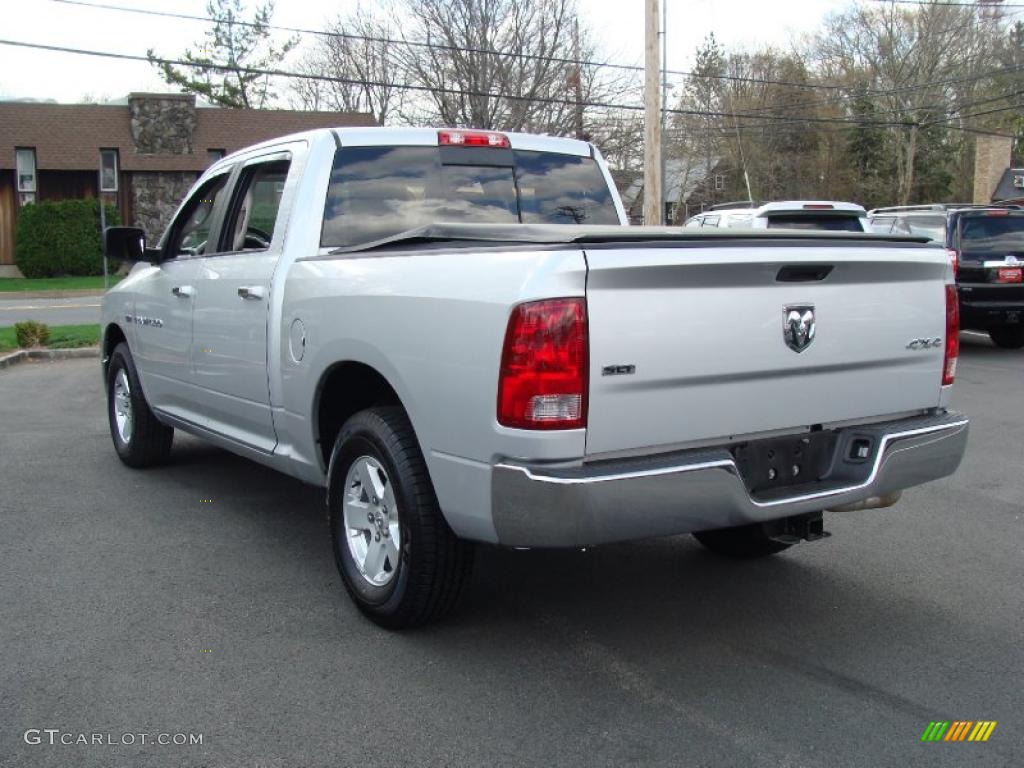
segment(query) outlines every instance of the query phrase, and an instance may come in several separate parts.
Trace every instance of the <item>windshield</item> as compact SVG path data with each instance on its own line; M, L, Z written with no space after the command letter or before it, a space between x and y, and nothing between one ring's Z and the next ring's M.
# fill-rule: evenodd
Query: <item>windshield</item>
M790 213L792 214L780 214L768 216L767 228L777 228L809 230L863 232L863 228L857 215Z
M960 258L964 260L973 260L1000 259L1010 254L1024 257L1024 215L1013 216L1009 215L974 215L961 217Z
M438 147L418 146L343 147L336 152L325 208L321 245L327 247L352 246L384 238L424 225L442 222L607 224L620 224L609 188L594 158L532 151L482 150L439 152Z

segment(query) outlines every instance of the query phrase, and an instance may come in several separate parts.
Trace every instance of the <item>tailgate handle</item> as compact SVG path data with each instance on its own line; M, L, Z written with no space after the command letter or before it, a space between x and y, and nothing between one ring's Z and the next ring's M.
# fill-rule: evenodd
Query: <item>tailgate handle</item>
M822 281L830 274L834 267L831 265L787 265L780 268L775 279L779 282L807 282Z

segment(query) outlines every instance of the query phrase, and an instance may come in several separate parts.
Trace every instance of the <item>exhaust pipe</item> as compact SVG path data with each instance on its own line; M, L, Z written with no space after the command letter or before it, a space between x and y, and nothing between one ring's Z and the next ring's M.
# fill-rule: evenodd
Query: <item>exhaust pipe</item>
M897 491L892 493L881 496L873 496L859 501L844 505L829 508L825 511L834 512L848 512L872 509L884 508L892 506L898 502L902 495L902 491Z

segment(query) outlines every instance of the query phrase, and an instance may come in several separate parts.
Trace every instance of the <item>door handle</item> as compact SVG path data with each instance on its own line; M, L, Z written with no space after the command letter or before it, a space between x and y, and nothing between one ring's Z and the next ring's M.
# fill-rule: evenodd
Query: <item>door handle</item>
M265 293L263 286L243 286L238 288L237 292L239 297L246 300L263 300Z
M170 290L174 296L181 298L191 298L194 294L194 287L187 285L175 286Z

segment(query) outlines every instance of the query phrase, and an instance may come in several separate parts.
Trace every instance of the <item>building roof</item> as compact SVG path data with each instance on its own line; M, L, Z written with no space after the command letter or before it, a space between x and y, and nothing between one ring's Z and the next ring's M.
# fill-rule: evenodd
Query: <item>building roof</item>
M1000 180L992 197L992 202L1016 200L1024 199L1024 168L1007 168L1004 172Z
M377 125L372 116L366 113L314 112L291 110L252 110L199 107L195 109L196 127L192 137L193 152L188 154L141 154L136 151L131 131L129 106L123 105L75 105L15 102L0 102L0 169L15 168L15 147L33 147L36 151L37 168L41 170L95 170L98 165L98 148L115 148L119 150L121 170L126 171L201 171L209 166L208 149L223 149L228 153L275 137L317 128ZM153 97L165 99L175 96L160 94Z

